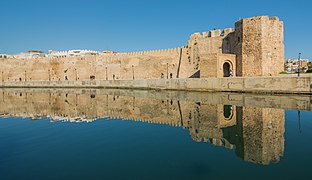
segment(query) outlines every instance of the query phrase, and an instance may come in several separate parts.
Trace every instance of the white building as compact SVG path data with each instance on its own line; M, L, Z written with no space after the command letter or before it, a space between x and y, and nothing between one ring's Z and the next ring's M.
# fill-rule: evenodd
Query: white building
M30 59L43 58L48 56L44 53L44 52L36 50L28 50L27 53L22 53L14 55L12 55L13 58L20 59Z
M289 59L285 61L285 71L289 73L293 73L298 72L299 68L301 70L299 71L306 72L308 69L308 63L311 62L307 59L301 59L300 61L296 59Z
M0 54L0 59L2 59L3 58L4 59L12 57L10 56L12 55L4 54Z
M5 54L0 54L0 58L3 59L7 58L26 59L32 59L50 57L71 57L80 56L82 57L88 54L93 54L91 55L100 54L100 52L92 50L71 50L63 51L53 50L49 50L49 53L47 54L41 51L35 50L28 50L30 51L20 53L18 54L11 55ZM112 54L112 52L108 53L111 54Z
M100 53L98 51L88 50L75 50L61 51L53 50L49 50L49 52L48 56L51 57L66 57L81 56L85 56L87 54L96 54Z

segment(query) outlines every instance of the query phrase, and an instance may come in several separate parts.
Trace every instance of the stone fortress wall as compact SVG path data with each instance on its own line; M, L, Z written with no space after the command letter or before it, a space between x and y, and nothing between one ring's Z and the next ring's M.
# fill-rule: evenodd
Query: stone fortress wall
M0 55L0 76L2 82L15 81L60 81L67 80L71 81L80 80L90 80L90 79L103 80L161 79L190 78L226 77L231 76L241 76L245 77L256 76L274 76L283 71L284 51L283 28L283 23L276 17L259 16L255 17L243 19L235 23L235 29L229 28L222 30L212 30L208 32L198 33L191 35L187 45L179 48L138 52L124 53L90 53L83 56L53 56L53 53L48 57L37 56L36 58L17 58L12 56Z
M174 48L176 49L157 50L153 51L127 53L86 55L82 57L54 57L38 58L30 60L28 59L16 59L2 58L0 61L0 70L3 76L2 79L4 82L9 81L34 81L83 80L90 80L90 76L95 76L95 79L102 80L125 80L138 79L161 78L161 73L163 73L163 78L165 78L171 74L172 78L176 78L178 63L176 60L180 57L181 48ZM168 68L168 74L167 71L167 66Z

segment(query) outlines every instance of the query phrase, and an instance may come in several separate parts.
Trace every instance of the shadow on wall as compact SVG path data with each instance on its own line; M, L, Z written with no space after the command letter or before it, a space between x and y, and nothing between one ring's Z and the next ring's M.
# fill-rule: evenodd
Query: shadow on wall
M236 33L232 32L228 34L223 38L222 43L222 53L225 54L234 54L234 49L236 45L235 42L235 34ZM236 41L240 41L239 39Z
M200 78L200 70L199 70L196 72L191 76L188 78Z

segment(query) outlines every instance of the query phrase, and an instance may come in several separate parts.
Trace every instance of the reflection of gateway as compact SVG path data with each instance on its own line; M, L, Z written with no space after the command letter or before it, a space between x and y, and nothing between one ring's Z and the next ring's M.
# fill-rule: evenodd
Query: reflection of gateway
M169 92L110 90L84 90L80 91L75 89L60 91L61 90L43 90L37 89L33 90L29 89L25 90L7 89L1 90L0 101L0 114L6 115L25 117L51 117L53 121L80 122L90 122L100 118L115 118L176 126L181 126L188 129L193 140L197 142L209 142L215 145L233 149L240 158L255 163L268 164L279 161L284 152L284 110L271 107L265 107L264 104L269 101L268 106L272 104L276 107L279 103L271 103L274 98L270 96L268 101L265 96L252 98L251 96L245 99L245 95L233 94L223 94L197 93L193 97L191 93L186 96L181 92ZM255 106L242 107L241 104L246 104L249 102L256 102L258 103L250 103ZM262 107L256 107L259 103ZM275 102L282 102L278 100Z
M225 105L224 104L223 109L224 120L229 121L233 119L234 111L234 107L231 105Z

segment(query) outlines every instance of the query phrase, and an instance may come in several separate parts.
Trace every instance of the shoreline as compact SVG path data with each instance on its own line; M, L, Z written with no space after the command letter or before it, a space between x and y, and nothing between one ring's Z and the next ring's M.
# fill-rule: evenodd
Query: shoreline
M190 78L186 79L154 79L132 80L93 80L71 81L33 81L11 82L0 82L0 88L85 88L108 89L124 89L147 90L160 90L183 91L192 91L215 92L231 92L242 93L265 94L312 94L312 76L298 77L291 77L280 76L276 77L241 77L219 78L204 78L194 79Z

